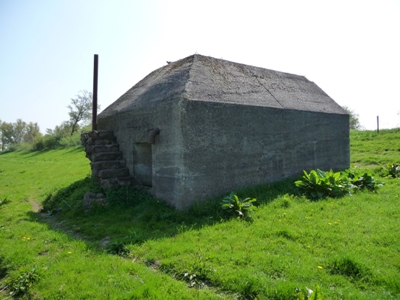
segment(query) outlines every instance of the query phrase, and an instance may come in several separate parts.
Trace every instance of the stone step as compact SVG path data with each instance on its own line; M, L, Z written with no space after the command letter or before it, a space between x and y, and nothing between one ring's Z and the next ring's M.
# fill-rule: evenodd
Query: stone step
M98 172L98 175L100 179L119 178L127 177L129 176L129 172L128 168L122 168L118 169L103 169Z
M116 143L116 139L115 137L112 137L108 138L104 138L96 139L92 139L92 145L105 145L114 144Z
M122 157L122 153L119 151L115 152L106 152L92 153L91 156L91 161L94 162L105 161L120 160Z
M129 176L125 177L119 177L118 180L119 185L132 185L133 183L133 178Z
M133 178L129 176L129 171L124 160L122 159L123 155L119 150L119 146L113 132L109 130L100 130L98 131L86 132L81 135L81 139L82 143L85 147L86 156L91 160L92 175L99 179L101 186L105 189L110 189L108 188L124 185L129 185L133 184Z
M110 188L119 186L118 179L116 178L109 178L105 179L100 179L100 185L101 185L103 189L110 189Z
M99 130L95 132L96 136L100 138L113 138L115 137L113 131L111 130Z
M119 150L119 145L116 143L112 143L114 144L96 145L86 146L86 151L90 153L94 153L109 152L118 152Z
M117 169L126 168L126 165L124 160L110 160L108 161L101 161L91 162L90 164L93 172L97 173L98 172L102 170L109 169Z
M120 177L118 178L112 178L100 179L100 183L101 185L104 189L108 189L114 187L121 186L125 186L133 184L133 179L130 177Z

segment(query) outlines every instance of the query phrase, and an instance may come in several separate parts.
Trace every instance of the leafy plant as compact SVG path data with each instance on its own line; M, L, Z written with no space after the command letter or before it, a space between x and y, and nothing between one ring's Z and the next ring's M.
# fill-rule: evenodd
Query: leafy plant
M126 256L129 254L129 250L125 247L124 243L123 243L116 241L117 242L112 242L107 245L107 250L106 248L107 253L116 255L121 256Z
M300 180L295 181L295 184L306 197L312 200L316 200L328 197L338 198L347 194L351 196L351 192L364 189L368 189L370 191L374 191L384 183L376 181L371 173L366 172L362 173L356 170L346 170L342 172L334 172L331 170L326 172L318 169L316 170L312 170L309 174L305 171L303 171L303 175Z
M331 197L339 197L349 193L351 188L351 184L348 179L347 176L343 176L340 172L334 172L331 170L327 172L322 171L318 169L316 170L311 170L309 174L305 171L303 171L303 175L300 180L295 181L295 185L306 195L306 197L312 200L317 200L322 198Z
M400 163L396 163L388 163L382 166L381 168L382 172L382 176L396 178L400 178Z
M362 173L354 169L344 170L343 175L347 176L354 188L360 189L360 190L364 189L368 189L370 191L374 191L379 187L383 185L383 182L376 181L371 173L366 172Z
M199 289L204 287L205 285L205 283L201 280L200 280L196 274L192 274L187 272L183 274L183 280L187 282L188 283L188 287L192 288L193 287L199 288Z
M236 194L232 193L228 196L227 196L222 200L221 205L222 208L229 211L234 214L237 214L239 218L247 217L251 217L251 212L257 209L258 208L252 204L257 201L255 198L250 198L240 199Z
M39 279L39 275L36 272L37 267L36 265L29 271L20 273L18 276L9 280L6 286L10 291L10 296L14 297L16 296L20 296L26 293L33 283Z
M300 300L323 300L320 288L317 284L314 291L308 288L302 289L304 290L299 290L297 294L297 299Z

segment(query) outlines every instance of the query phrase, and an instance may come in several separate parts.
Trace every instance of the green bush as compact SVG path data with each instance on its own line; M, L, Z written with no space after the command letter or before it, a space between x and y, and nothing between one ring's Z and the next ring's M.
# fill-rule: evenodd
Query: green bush
M59 142L61 139L61 137L60 136L50 135L46 135L43 139L43 140L44 149L54 149L58 147L59 147Z
M226 210L227 210L236 215L237 214L239 218L245 217L251 217L251 212L257 209L258 208L252 204L257 201L256 200L255 198L249 198L241 199L236 195L233 193L229 194L231 195L225 197L222 201L221 203L221 207Z
M351 195L351 193L360 190L367 189L370 191L375 191L379 186L383 185L383 183L376 181L372 175L372 174L366 172L362 173L356 170L346 170L342 172L324 171L318 170L311 170L310 173L303 171L303 175L300 180L295 181L296 187L308 198L312 200L316 200L328 197L336 198L346 195Z
M370 191L374 191L379 187L383 185L383 182L376 181L371 173L365 172L361 172L353 169L349 169L342 172L343 175L348 177L348 178L353 186L353 189L358 189L360 190L367 189Z
M297 295L297 299L300 300L323 300L320 287L317 284L314 290L307 288L298 291Z
M382 176L386 177L399 178L400 178L400 163L394 162L396 163L388 163L382 166L381 168L381 172Z
M32 150L37 151L44 150L45 148L45 144L44 139L45 138L41 137L35 141L32 146Z
M71 137L70 135L62 137L59 141L59 145L62 147L69 147L80 146L82 145L81 138L81 132L75 132Z
M9 293L11 297L18 297L23 295L27 293L28 289L31 287L33 283L39 279L39 276L36 271L37 266L34 266L31 271L23 272L20 273L16 276L15 277L8 280L6 288L11 292Z
M295 184L306 197L312 200L316 200L328 197L338 197L343 196L350 193L351 188L351 184L348 179L348 177L339 172L334 172L331 170L327 172L322 171L318 169L316 170L311 170L309 174L305 171L303 171L303 175L300 180L295 181Z

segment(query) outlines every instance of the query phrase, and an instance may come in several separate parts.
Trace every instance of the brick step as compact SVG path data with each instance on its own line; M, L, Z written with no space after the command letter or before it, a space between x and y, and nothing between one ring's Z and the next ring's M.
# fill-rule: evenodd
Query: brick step
M128 168L122 168L118 169L103 169L98 172L98 176L100 179L121 178L127 177L129 176L129 172Z
M115 152L105 152L93 153L91 156L92 162L108 161L119 160L122 158L122 153L119 151Z

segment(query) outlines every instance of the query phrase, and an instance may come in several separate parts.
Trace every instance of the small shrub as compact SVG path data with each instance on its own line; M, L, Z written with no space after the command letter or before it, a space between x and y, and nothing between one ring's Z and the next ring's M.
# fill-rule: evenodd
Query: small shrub
M258 208L252 204L257 201L255 198L250 198L240 199L236 194L232 193L228 196L227 196L222 200L221 205L222 208L234 214L237 214L239 218L247 217L251 217L251 212L257 209Z
M314 290L307 288L300 290L298 290L297 297L298 300L323 300L320 288L317 284Z
M370 191L375 191L379 187L383 185L383 183L375 180L373 175L370 173L366 172L362 173L354 169L344 170L343 174L348 177L348 178L353 186L353 188L356 188L360 190L367 189Z
M205 282L198 278L199 277L195 274L187 273L187 272L183 274L182 279L188 283L188 287L193 288L193 287L199 289L204 287L205 286Z
M327 172L318 169L316 170L312 170L309 174L305 171L303 171L303 175L300 180L295 181L295 184L306 197L312 200L316 200L328 197L332 197L334 198L341 197L345 195L351 195L352 192L359 190L367 189L370 191L374 191L384 184L375 180L373 175L367 172L363 173L352 169L341 172L334 172L331 170Z
M399 178L400 178L400 163L396 163L398 162L394 163L387 163L387 164L382 166L381 169L382 176L386 177Z
M59 141L59 146L62 147L66 147L81 146L82 142L81 144L80 134L79 132L75 132L72 136L68 136L62 137Z
M39 275L36 272L36 270L37 266L35 266L30 270L32 271L23 272L14 278L11 278L7 283L6 287L10 292L10 296L15 297L21 296L27 293L28 289L32 286L33 283L39 279Z
M60 146L59 145L59 144L61 137L56 136L52 135L46 135L41 142L41 145L39 145L45 147L42 149L54 149Z
M343 176L340 172L334 172L331 170L327 172L322 171L318 169L316 170L312 170L309 174L305 171L303 171L303 175L300 180L295 181L295 184L306 197L312 200L316 200L328 197L339 197L350 193L351 186L347 176Z
M127 249L123 243L116 241L117 242L112 242L108 244L106 249L107 253L122 256L126 256L129 254L129 250Z
M44 150L45 148L45 142L43 137L41 137L37 139L32 145L32 150L37 151Z

